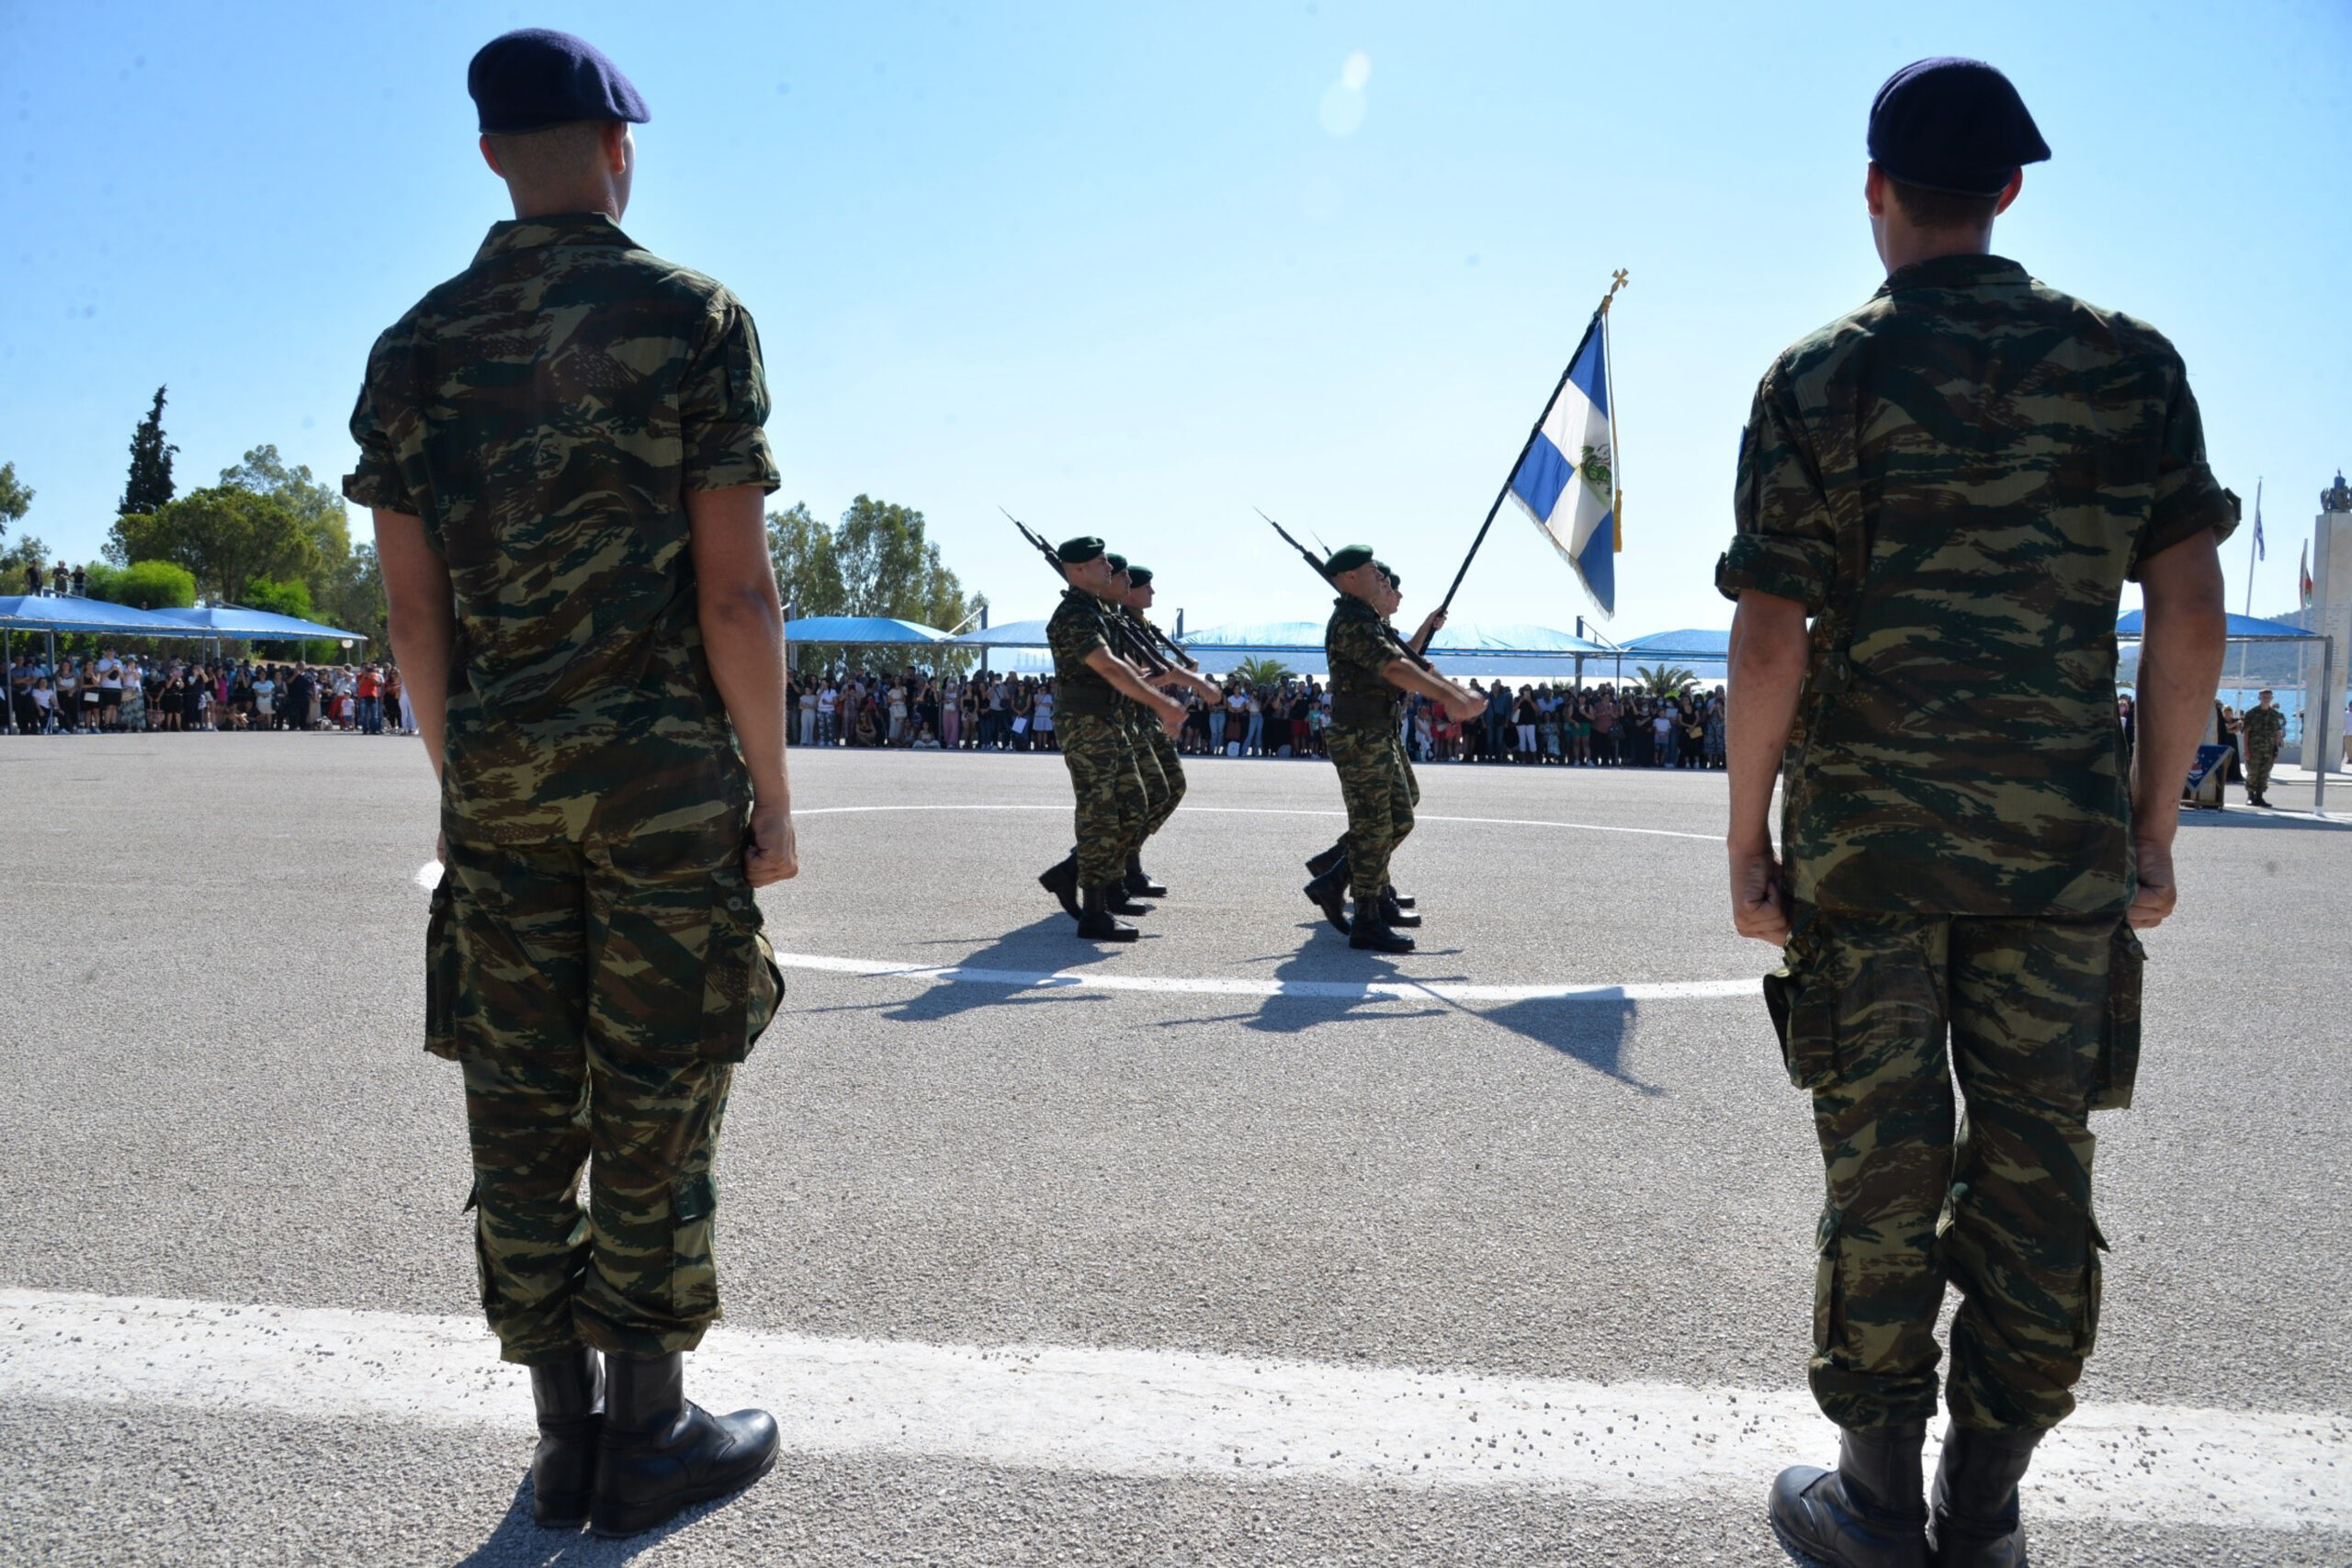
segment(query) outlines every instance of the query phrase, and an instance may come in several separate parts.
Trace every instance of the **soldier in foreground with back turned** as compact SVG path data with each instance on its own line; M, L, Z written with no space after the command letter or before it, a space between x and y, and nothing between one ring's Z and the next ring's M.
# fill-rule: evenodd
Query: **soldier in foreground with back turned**
M763 502L779 480L762 427L769 407L753 322L725 288L642 251L622 231L644 102L608 60L571 35L529 28L493 39L469 68L486 162L507 182L516 218L495 224L468 270L435 288L377 341L350 428L361 455L345 494L373 511L393 645L441 791L442 863L427 932L426 1048L463 1068L481 1299L504 1359L529 1366L541 1437L531 1468L535 1520L630 1535L756 1479L775 1462L778 1432L763 1411L715 1417L684 1400L682 1361L720 1311L713 1251L716 1148L732 1073L775 1013L782 990L752 890L797 873L784 741L782 615L765 545Z
M1738 604L1730 646L1728 874L1736 929L1786 950L1766 989L1792 1080L1811 1092L1827 1186L1818 1233L1811 1387L1842 1436L1836 1469L1792 1468L1774 1485L1770 1517L1792 1551L1835 1568L2017 1568L2027 1561L2017 1490L2040 1437L2064 1418L2098 1328L2102 1239L2093 1215L2091 1111L2128 1105L2138 1053L2143 931L2173 911L2177 802L2219 678L2224 625L2216 546L2235 513L2206 465L2199 412L2177 354L2148 325L2057 293L1989 251L1993 222L2048 151L2007 78L1979 62L1935 59L1897 73L1871 111L1866 201L1888 281L1871 302L1784 351L1762 379L1742 445L1736 497L1738 530L1716 581ZM2136 773L2127 776L2115 715L2117 601L2128 577L2145 593ZM1947 1282L1959 1291L1945 1394L1951 1418L1929 1502L1923 1494L1922 1443L1938 1393L1936 1325ZM1781 863L1767 825L1776 775L1784 786ZM1966 1105L1955 1131L1954 1075Z
M1159 646L1163 658L1162 673L1150 678L1155 686L1172 682L1192 687L1209 702L1222 701L1222 689L1187 666L1148 620L1147 614L1155 600L1152 569L1125 561L1114 554L1109 558L1119 565L1114 578L1113 604L1144 647ZM1135 708L1131 728L1147 764L1144 780L1153 792L1148 804L1143 834L1145 840L1159 832L1172 816L1185 793L1186 782L1177 744L1153 714ZM1168 890L1142 868L1139 848L1129 856L1125 886L1129 896L1139 898L1165 897Z
M1141 706L1172 737L1182 724L1183 707L1148 685L1145 672L1114 651L1110 615L1114 572L1100 537L1068 539L1055 551L1069 586L1046 627L1056 670L1056 725L1075 794L1077 845L1070 856L1041 874L1038 881L1079 919L1078 935L1091 941L1136 942L1140 932L1116 916L1148 911L1125 891L1129 859L1139 852L1149 812L1136 739L1119 711L1123 698Z
M1320 568L1339 594L1327 629L1326 652L1333 707L1326 742L1339 774L1349 821L1342 852L1305 887L1307 896L1355 948L1395 953L1413 952L1414 941L1396 928L1419 919L1396 906L1388 878L1391 855L1413 827L1419 791L1405 756L1400 731L1402 702L1408 691L1440 703L1456 720L1466 722L1483 714L1487 701L1413 659L1385 621L1401 602L1393 581L1366 547L1351 545L1332 553ZM1352 891L1352 915L1344 910L1341 899Z

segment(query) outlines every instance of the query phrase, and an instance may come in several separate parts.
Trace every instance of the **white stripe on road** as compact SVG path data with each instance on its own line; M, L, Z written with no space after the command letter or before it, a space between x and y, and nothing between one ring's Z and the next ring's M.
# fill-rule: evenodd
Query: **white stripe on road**
M1418 814L1415 821L1543 828L1674 838L1720 843L1722 835L1643 828L1534 819L1517 819ZM1034 804L913 804L795 808L794 818L821 815L929 811L1042 811L1067 813L1072 808L1065 805ZM1232 807L1194 806L1180 807L1180 814L1222 814L1344 818L1345 811L1294 808Z
M1751 997L1761 990L1758 979L1569 985L1483 985L1399 980L1356 982L1264 979L1241 977L1135 976L1080 970L1042 972L953 965L928 965L800 953L777 953L775 962L785 968L931 983L976 983L1027 989L1082 989L1169 994L1369 1001L1381 1000L1629 1002Z
M1082 1474L1267 1478L1453 1491L1507 1488L1640 1498L1726 1492L1756 1500L1779 1465L1827 1459L1832 1433L1804 1393L1530 1379L1153 1350L1046 1347L976 1348L720 1329L693 1359L692 1392L717 1409L754 1402L776 1414L788 1449L806 1455L919 1455ZM478 1321L383 1313L223 1304L0 1290L0 1396L506 1428L527 1428L530 1399L522 1369L501 1363ZM2042 1446L2027 1485L2031 1513L2179 1524L2352 1529L2352 1417L2116 1404L2088 1405Z

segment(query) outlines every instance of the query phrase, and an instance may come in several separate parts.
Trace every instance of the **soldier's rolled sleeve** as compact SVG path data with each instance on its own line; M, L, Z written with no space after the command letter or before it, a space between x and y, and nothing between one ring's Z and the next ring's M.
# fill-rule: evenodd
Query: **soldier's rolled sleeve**
M343 491L347 500L358 506L413 515L422 512L401 472L394 431L397 411L387 385L389 360L386 340L380 340L370 355L368 368L349 422L349 433L360 450L356 469L343 479Z
M689 491L712 491L755 484L773 493L781 481L763 427L771 409L756 329L749 312L729 296L713 300L704 336L688 367L680 392L684 486Z
M1835 570L1835 529L1821 481L1805 446L1801 421L1777 367L1759 386L1741 446L1735 494L1736 536L1715 570L1718 592L1735 601L1750 590L1803 604L1810 615L1823 612Z
M2167 406L2148 525L2141 536L2128 576L2137 581L2146 560L2209 528L2218 539L2226 539L2237 526L2237 513L2207 463L2199 409L2183 374L2177 380Z

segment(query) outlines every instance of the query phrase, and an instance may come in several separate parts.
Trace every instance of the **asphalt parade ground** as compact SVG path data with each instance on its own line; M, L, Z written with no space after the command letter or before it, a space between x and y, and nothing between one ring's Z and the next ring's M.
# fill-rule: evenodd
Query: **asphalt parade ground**
M721 1153L718 1248L727 1319L688 1367L697 1399L774 1409L787 1452L751 1492L628 1542L530 1526L528 1392L479 1323L457 1073L421 1053L422 939L435 802L420 750L396 739L257 735L0 742L0 945L9 974L0 1020L0 1561L12 1564L1776 1564L1763 1488L1782 1462L1827 1462L1835 1435L1803 1392L1820 1179L1805 1101L1782 1075L1755 983L1773 954L1730 933L1722 888L1721 775L1435 765L1396 875L1428 915L1416 954L1352 953L1301 897L1302 863L1341 826L1330 768L1312 761L1193 761L1191 795L1147 862L1173 890L1129 948L1086 945L1033 877L1069 844L1069 784L1055 757L795 752L802 875L762 896L791 989L785 1012L738 1077ZM2046 1444L2026 1493L2036 1563L2352 1564L2352 824L2233 810L2182 829L2183 912L2153 938L2138 1104L2097 1119L2105 1312L2078 1417Z

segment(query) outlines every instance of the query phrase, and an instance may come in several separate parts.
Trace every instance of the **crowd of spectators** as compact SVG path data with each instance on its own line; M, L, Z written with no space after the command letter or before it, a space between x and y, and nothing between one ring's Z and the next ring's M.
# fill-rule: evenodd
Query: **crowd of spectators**
M160 733L194 731L327 730L372 734L415 734L414 717L396 669L387 665L328 665L243 659L212 665L182 657L142 656L107 649L92 657L60 657L53 669L42 654L18 655L8 662L7 687L16 729L24 734Z
M1463 726L1418 695L1407 700L1401 719L1404 739L1414 761L1506 761L1539 765L1721 768L1725 764L1723 690L1657 695L1554 683L1512 687L1498 679L1487 687L1490 706L1483 717ZM1056 749L1052 679L983 671L967 678L854 669L833 674L793 674L786 703L795 716L790 738L799 745L1023 751ZM1329 690L1313 678L1288 677L1254 683L1228 677L1216 704L1192 694L1178 746L1184 754L1270 757L1324 757L1330 703Z

